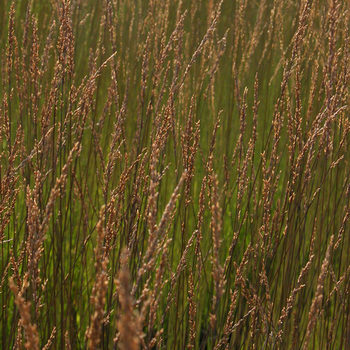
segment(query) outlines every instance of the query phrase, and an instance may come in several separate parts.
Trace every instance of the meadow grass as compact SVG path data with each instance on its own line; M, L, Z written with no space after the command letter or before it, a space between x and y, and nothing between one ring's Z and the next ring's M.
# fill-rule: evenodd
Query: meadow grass
M1 0L0 13L0 294L0 349L347 349L350 343L350 191L349 144L350 10L348 1L336 0L234 0L162 1L154 0Z

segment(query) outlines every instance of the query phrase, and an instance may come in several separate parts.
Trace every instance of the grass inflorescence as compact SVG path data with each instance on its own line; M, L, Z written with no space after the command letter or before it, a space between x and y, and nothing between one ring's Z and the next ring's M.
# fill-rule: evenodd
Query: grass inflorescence
M336 0L267 1L225 0L174 1L142 0L65 0L37 1L2 0L0 8L0 309L0 349L343 349L350 345L350 167L349 163L350 119L350 9L348 1Z

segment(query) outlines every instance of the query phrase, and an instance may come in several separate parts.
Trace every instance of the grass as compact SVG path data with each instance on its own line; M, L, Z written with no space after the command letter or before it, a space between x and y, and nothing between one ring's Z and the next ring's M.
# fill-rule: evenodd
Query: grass
M0 10L0 69L0 341L3 349L186 349L343 349L350 343L350 241L349 102L350 19L348 2L339 0L184 1L76 0L36 1L4 0Z

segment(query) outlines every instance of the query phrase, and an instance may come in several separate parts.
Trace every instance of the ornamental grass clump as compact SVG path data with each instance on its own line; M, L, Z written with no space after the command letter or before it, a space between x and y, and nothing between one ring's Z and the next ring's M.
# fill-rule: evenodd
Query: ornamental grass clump
M2 0L0 11L0 172L0 349L290 349L344 349L350 342L350 231L350 168L349 164L350 116L350 2L341 0L211 1L71 0L39 1Z

